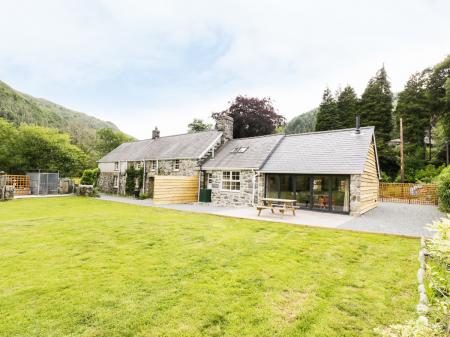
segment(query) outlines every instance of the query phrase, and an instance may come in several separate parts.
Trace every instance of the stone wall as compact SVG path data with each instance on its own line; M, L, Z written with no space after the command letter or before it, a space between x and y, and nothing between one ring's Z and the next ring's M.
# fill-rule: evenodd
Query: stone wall
M236 191L222 190L222 181L223 171L212 171L212 204L219 206L248 206L252 205L253 191L253 186L254 172L250 170L244 170L240 172L240 190ZM257 202L259 192L258 191L258 177L255 181L255 202Z
M120 172L100 172L100 174L97 183L98 190L101 192L108 193L116 193L125 194L126 175L122 173L120 173L120 177L119 186L120 191L118 191L118 188L114 187L114 176L118 176Z
M361 200L361 175L351 175L350 180L350 215L355 216L360 214Z

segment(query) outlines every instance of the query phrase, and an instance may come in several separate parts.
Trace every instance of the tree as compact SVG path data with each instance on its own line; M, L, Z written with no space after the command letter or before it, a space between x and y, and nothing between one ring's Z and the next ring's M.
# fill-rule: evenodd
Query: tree
M375 131L378 144L377 145L382 146L389 141L391 137L392 125L393 95L390 88L390 83L388 80L386 71L384 65L369 82L364 92L361 97L360 107L361 123L364 126L375 126Z
M349 85L344 88L344 90L339 93L337 99L337 106L340 125L341 128L350 128L355 127L355 119L358 111L358 107L359 101L357 96L353 88Z
M234 101L230 102L230 107L224 111L212 114L213 119L217 119L223 115L227 115L233 118L233 138L239 138L267 135L275 132L277 127L285 125L285 118L277 113L274 108L271 99L266 97L261 99L253 97L237 96Z
M324 131L328 130L339 129L341 124L340 123L338 114L337 103L331 92L329 88L326 88L323 94L322 102L319 107L319 110L317 116L316 126L315 131Z
M405 86L404 90L399 93L395 114L397 119L403 118L403 134L405 145L406 162L418 168L424 165L425 155L424 139L425 133L429 124L429 103L427 95L427 83L428 79L427 72L420 72L412 75Z
M15 146L15 142L17 138L17 131L12 125L2 118L0 118L0 171L4 171L8 173L14 173L10 170L12 170L17 160L17 154Z
M446 138L450 140L450 64L450 54L445 60L434 67L430 71L430 75L427 87L427 91L429 100L429 125L428 125L430 136L432 133L432 129L438 121L444 121L444 126ZM440 149L440 154L441 160L443 160L444 154L444 149ZM431 141L430 143L430 161L431 159Z
M396 156L391 149L387 147L387 143L391 138L391 134L393 127L392 121L393 99L393 95L390 88L390 83L387 76L386 70L383 66L369 82L364 92L361 97L359 113L360 113L362 126L374 126L377 144L379 160L383 171L387 172L390 176L394 176L398 170L398 164Z
M315 130L318 108L312 110L294 117L287 125L285 131L286 134L292 134L299 133L312 132Z
M96 149L101 157L105 155L113 150L123 143L128 142L133 140L133 138L119 131L115 131L109 128L105 128L98 130L96 135L97 139L96 144Z
M190 123L188 125L188 133L193 133L211 130L212 128L212 124L210 124L204 123L202 119L198 119L194 118L194 120Z
M59 132L58 130L54 129L28 125L23 125L18 128L18 138L15 146L19 159L16 163L16 171L26 171L39 169L53 171L59 171L62 176L78 176L87 165L87 157L85 153L76 146L70 143L70 136Z

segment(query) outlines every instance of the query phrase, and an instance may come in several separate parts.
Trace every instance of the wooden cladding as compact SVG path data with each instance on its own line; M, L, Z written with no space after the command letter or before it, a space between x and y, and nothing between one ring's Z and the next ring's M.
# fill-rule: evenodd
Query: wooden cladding
M362 214L373 208L377 207L378 203L378 189L379 185L378 172L377 164L375 156L375 149L372 143L369 149L368 157L366 161L363 173L361 176L360 204L359 214Z
M14 186L15 188L15 195L27 195L31 194L30 185L30 177L25 175L7 175L3 177L6 181L6 185Z
M161 176L157 175L154 179L154 190L153 199L154 203L160 204L183 203L198 202L198 196L199 180L198 176Z
M437 187L437 184L405 183L380 183L379 189L379 193L381 201L394 202L415 204L432 205L438 205L438 199L436 191Z

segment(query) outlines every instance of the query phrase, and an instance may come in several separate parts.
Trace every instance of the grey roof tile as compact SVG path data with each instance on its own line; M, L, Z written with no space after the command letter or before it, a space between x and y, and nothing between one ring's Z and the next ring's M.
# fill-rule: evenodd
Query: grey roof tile
M99 160L98 162L133 161L144 160L187 159L199 159L207 149L222 133L214 130L202 132L161 137L157 139L150 139L125 143L122 144Z
M222 146L213 159L209 159L201 168L207 170L226 168L248 168L259 169L264 163L277 144L283 137L283 135L276 134L278 135L272 135L256 137L243 138L230 140ZM244 153L235 153L231 151L235 148L239 148L242 147L249 147Z
M327 174L359 174L363 172L370 145L373 138L374 131L374 127L362 127L360 134L356 134L354 129L348 129L290 135L285 136L265 164L261 170L262 172L281 173Z

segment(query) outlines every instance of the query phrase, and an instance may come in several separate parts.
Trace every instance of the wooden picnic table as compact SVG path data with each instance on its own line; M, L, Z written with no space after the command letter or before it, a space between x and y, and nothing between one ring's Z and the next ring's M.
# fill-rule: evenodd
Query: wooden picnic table
M288 199L266 198L261 198L260 200L260 204L256 207L258 211L258 216L260 215L262 210L265 209L270 209L273 214L277 210L283 215L288 211L292 211L294 217L295 215L295 210L294 206L296 202L296 200Z

